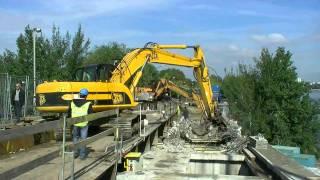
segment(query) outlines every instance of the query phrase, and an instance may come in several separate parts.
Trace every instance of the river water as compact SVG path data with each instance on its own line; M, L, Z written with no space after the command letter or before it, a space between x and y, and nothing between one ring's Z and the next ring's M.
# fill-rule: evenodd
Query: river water
M309 95L311 99L316 100L320 100L320 89L315 89L311 90L311 91Z

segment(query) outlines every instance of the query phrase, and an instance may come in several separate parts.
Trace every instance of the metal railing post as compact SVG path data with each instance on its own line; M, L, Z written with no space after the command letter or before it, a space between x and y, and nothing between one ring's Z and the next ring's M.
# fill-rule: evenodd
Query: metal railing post
M139 122L140 128L139 129L140 131L139 132L141 137L142 126L141 128L141 115L142 117L141 108L141 104L139 104Z
M10 91L11 93L10 89L12 80L11 76L8 76L8 87L9 97L11 97L11 94ZM12 123L13 118L12 111L11 102L10 101L9 106L10 120L12 124L13 122Z
M74 151L70 152L72 161L71 164L71 180L74 180L74 152L72 152Z
M28 95L29 87L28 89L29 83L29 76L25 76L25 89L24 87L25 91L25 97L24 112L24 117L25 117L27 113L28 101Z
M72 151L70 152L65 152L65 155L66 153L69 157L70 159L71 157L71 164L70 166L71 170L70 168L71 173L71 177L70 175L71 180L74 180L74 152Z
M65 133L66 125L66 116L64 113L63 118L63 135L62 150L62 164L61 175L61 179L64 179L64 175L65 159L65 142L66 144L65 140L66 132Z
M141 103L140 105L139 108L140 106L139 115L139 119L140 129L140 133L139 131L140 137L144 136L143 137L145 141L145 131L144 120L142 120L142 114ZM143 135L142 133L143 130ZM143 128L142 126L143 124Z

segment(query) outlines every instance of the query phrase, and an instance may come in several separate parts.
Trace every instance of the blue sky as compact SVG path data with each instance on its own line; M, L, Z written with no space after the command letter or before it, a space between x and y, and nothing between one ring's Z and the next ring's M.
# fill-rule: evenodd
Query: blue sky
M0 0L0 52L7 48L15 51L15 38L21 33L26 25L41 27L45 36L51 36L50 32L53 24L59 26L62 32L69 31L73 33L81 23L86 35L90 38L92 47L113 41L124 43L131 47L140 47L150 41L161 43L173 43L200 44L205 51L208 64L220 75L224 75L224 68L229 68L241 62L251 64L253 57L257 57L262 47L266 47L272 50L279 46L284 46L293 53L293 59L300 77L306 80L320 80L320 0L248 0L244 1L234 0L226 0L222 1L206 0L191 1L183 0L90 0L71 0L67 1L57 0L44 1L40 0L26 1L14 0L8 1ZM188 75L191 71L186 71Z

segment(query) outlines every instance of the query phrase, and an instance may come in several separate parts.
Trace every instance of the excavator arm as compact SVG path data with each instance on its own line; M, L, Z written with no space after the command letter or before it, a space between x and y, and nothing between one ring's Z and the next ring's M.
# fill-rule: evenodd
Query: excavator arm
M168 89L169 89L174 92L181 95L186 98L190 100L193 100L196 104L198 108L199 108L205 113L204 105L202 101L200 96L197 93L193 92L189 93L182 89L177 86L177 85L170 81L165 79L160 79L155 90L155 93L154 98L157 99Z
M158 97L164 93L166 89L170 89L172 91L177 92L175 93L179 94L188 99L193 99L189 93L180 88L172 82L168 80L164 79L160 79L160 80L157 85L155 92L155 98L160 98Z
M207 116L210 120L214 115L214 111L215 109L214 102L212 102L213 96L209 77L208 68L206 64L204 54L202 50L199 46L175 45L161 45L154 43L147 43L145 47L136 49L127 54L117 66L113 72L111 77L110 82L126 84L129 88L129 89L134 95L134 90L138 83L142 75L144 66L148 63L154 63L172 65L187 67L193 68L195 78L200 88L201 101L203 102L204 109ZM183 55L167 51L166 49L193 49L193 57L190 57Z
M203 105L206 115L210 120L214 115L215 106L212 100L212 94L208 71L203 52L199 46L175 45L161 45L154 43L148 43L142 48L136 49L128 53L116 67L106 79L93 78L85 80L80 78L73 81L62 81L45 82L37 86L36 91L36 109L41 112L52 112L56 113L67 112L69 102L77 95L81 88L87 88L89 92L87 99L88 100L93 102L93 110L96 112L117 108L124 109L135 107L138 103L134 99L135 89L142 75L144 67L148 63L154 63L181 66L193 68L195 78L199 85L201 98L199 98ZM189 57L184 55L167 51L169 49L193 49L193 56ZM107 71L108 66L102 66L104 68L97 68L101 66L92 66L87 68L94 71L99 70L95 74L100 75ZM85 75L87 71L83 71L82 75Z

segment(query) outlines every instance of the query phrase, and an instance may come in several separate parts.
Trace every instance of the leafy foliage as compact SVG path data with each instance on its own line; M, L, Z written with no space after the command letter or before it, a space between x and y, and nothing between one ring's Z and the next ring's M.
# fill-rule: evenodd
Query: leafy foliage
M155 87L157 84L160 78L159 77L159 72L154 65L150 64L146 64L143 71L143 75L140 80L138 84L139 87Z
M16 59L17 61L17 55L13 52L7 49L6 49L0 57L0 65L1 63L0 69L0 73L15 73L17 64Z
M67 75L68 77L72 76L75 72L76 68L80 66L81 65L88 54L89 44L90 46L90 40L88 39L86 40L82 31L81 26L79 26L78 30L75 35L72 41L71 48L67 53L66 56L66 69Z
M193 83L190 79L186 78L185 74L181 71L181 70L173 68L167 68L169 69L161 70L159 74L161 79L162 78L169 80L173 82L178 86L191 91L193 84Z
M85 64L100 64L104 63L109 64L114 64L114 62L115 60L120 61L129 51L125 44L120 44L116 42L112 42L105 45L97 46L90 52L87 58L84 63Z
M61 32L59 28L54 25L52 28L52 33L50 38L46 38L43 34L38 34L36 37L36 59L37 79L46 80L70 80L73 75L76 68L82 65L92 64L107 63L115 64L115 60L120 60L130 51L125 44L121 44L116 42L111 42L105 45L97 46L89 52L90 40L86 38L80 25L75 35L71 36L68 31L64 36ZM28 24L17 39L17 53L6 49L0 56L0 73L6 72L12 75L26 75L33 76L33 42L32 29ZM159 79L159 73L153 64L146 64L139 86L154 86Z
M179 87L185 90L190 93L195 86L195 82L187 78L186 77L182 71L178 69L172 68L167 68L169 69L161 70L159 74L160 78L166 79L171 81ZM180 95L177 94L173 92L170 94L174 97L179 98Z
M71 43L71 37L68 32L63 38L58 27L53 26L51 39L48 39L41 35L36 36L36 60L37 78L42 80L65 79L69 79L77 66L79 66L87 55L90 41L85 39L80 25ZM23 34L20 34L17 40L17 53L7 50L0 56L1 62L6 66L2 70L2 72L7 72L13 75L28 75L32 77L33 71L33 41L32 30L28 24L25 29Z
M176 82L183 81L186 79L186 78L184 74L181 70L173 68L167 68L169 69L161 70L159 76L160 74L160 77L168 80Z
M283 48L278 48L273 56L267 49L263 49L259 58L255 58L255 66L252 68L245 65L239 65L237 72L229 71L224 79L222 88L225 95L229 100L231 110L233 115L242 125L243 129L246 134L254 135L261 132L267 138L270 143L294 146L300 146L305 153L312 153L317 154L316 143L316 134L319 128L319 122L316 117L316 107L312 104L308 94L310 90L306 83L297 81L298 75L291 59L292 54Z
M210 81L211 85L217 85L221 86L222 84L223 79L219 76L217 75L211 74L210 77Z

